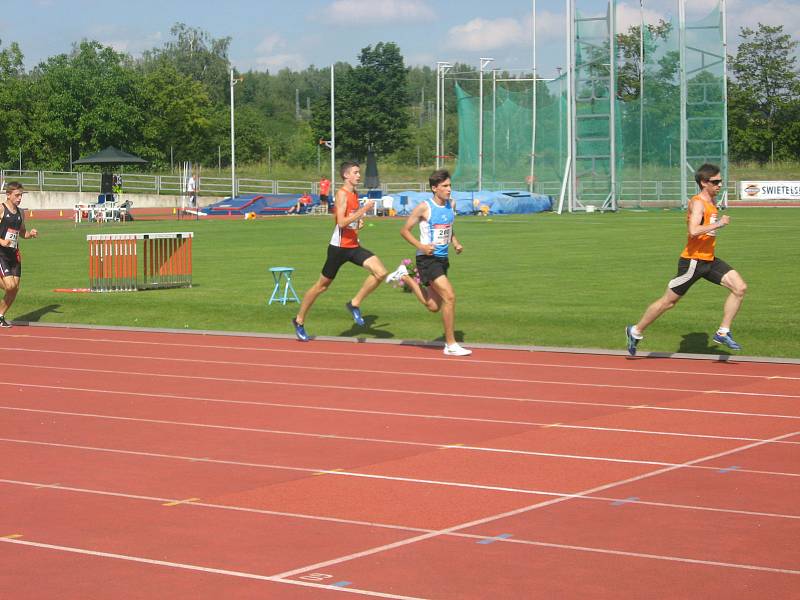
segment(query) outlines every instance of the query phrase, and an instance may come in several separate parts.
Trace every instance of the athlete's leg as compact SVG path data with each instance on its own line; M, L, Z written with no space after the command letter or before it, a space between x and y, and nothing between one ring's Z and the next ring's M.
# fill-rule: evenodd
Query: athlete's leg
M653 322L669 309L673 308L682 297L668 288L662 297L655 301L648 307L638 323L634 326L640 335Z
M350 302L353 307L359 307L362 301L379 286L385 279L388 274L387 270L379 258L374 254L361 265L370 272L361 288Z
M440 309L440 303L441 299L437 293L432 289L421 286L415 279L408 275L402 277L405 286L409 288L422 305L423 304L430 312L438 312Z
M5 291L4 298L0 302L0 315L4 315L13 303L17 295L19 289L20 281L20 277L10 276L0 276L0 283Z
M731 291L725 301L723 309L723 317L720 326L722 328L730 329L733 321L741 305L747 289L747 285L743 279L737 271L731 270L726 273L720 283Z
M454 332L455 308L456 299L454 290L446 275L441 275L431 282L431 288L438 296L441 310L445 336L445 340L448 345L456 344Z
M321 274L319 278L304 295L296 318L297 324L303 324L306 316L308 312L311 308L318 296L326 291L329 287L333 280Z

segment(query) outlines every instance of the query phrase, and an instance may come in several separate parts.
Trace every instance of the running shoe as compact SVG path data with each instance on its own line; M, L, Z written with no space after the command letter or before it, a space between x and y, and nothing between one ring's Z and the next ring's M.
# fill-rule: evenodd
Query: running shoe
M297 322L296 318L292 318L292 323L295 329L296 336L298 340L304 342L309 341L310 338L305 330L304 325Z
M351 302L347 302L345 306L351 314L356 325L363 327L366 324L361 314L359 307L353 306Z
M449 356L467 356L472 354L471 350L464 348L457 343L451 345L445 344L443 354Z
M401 280L404 276L408 275L408 270L405 264L401 263L398 268L389 274L385 279L385 283L392 283Z
M631 356L635 356L637 351L637 347L639 342L644 337L640 335L637 338L632 332L633 327L631 324L630 326L626 326L625 330L627 342L627 350Z
M5 320L4 316L0 316L0 328L10 328L13 326Z
M741 350L741 345L734 340L732 336L732 332L728 332L727 334L721 334L717 332L713 338L713 342L724 345L733 350Z

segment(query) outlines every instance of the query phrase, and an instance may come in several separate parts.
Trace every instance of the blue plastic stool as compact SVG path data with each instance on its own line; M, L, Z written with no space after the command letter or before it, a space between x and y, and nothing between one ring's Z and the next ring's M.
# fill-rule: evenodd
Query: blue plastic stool
M288 302L300 302L300 301L293 287L292 280L292 273L295 269L291 267L273 267L268 270L273 274L274 286L268 305L270 305L274 302L279 302L284 305ZM280 293L280 288L283 283L283 293L281 297Z

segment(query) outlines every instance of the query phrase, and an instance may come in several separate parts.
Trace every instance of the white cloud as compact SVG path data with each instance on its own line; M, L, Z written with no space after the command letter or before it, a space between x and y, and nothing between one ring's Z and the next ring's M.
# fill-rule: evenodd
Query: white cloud
M762 4L754 6L740 2L734 3L732 8L729 4L728 23L729 38L737 37L742 27L748 27L752 29L757 29L759 23L772 26L782 25L784 33L791 34L796 40L800 35L800 3L782 0L770 0Z
M278 49L286 45L286 41L280 34L272 33L263 38L261 42L256 47L256 51L260 54L269 54Z
M510 18L500 18L492 20L477 18L462 25L458 25L449 29L447 46L455 50L476 51L485 51L498 49L521 44L530 40L530 33L526 31L518 20Z
M639 26L641 21L640 7L637 5L618 3L616 11L616 24L617 32L622 33L626 33L631 26ZM661 11L648 8L644 8L643 17L646 24L656 24L660 20L667 20L666 14Z
M96 38L98 42L105 46L109 46L118 52L122 52L135 56L160 45L163 39L163 35L160 31L136 37L132 39L121 37L114 37L114 34L119 32L107 32L104 36L101 32L101 28L96 28L96 34L91 36L91 38Z
M327 18L334 23L345 24L387 23L402 22L416 22L434 18L435 13L425 0L335 0L326 10Z
M261 56L256 58L254 66L261 69L267 69L274 72L286 68L296 71L302 70L308 65L308 61L303 55L295 53L284 53L280 54L272 54L268 56Z

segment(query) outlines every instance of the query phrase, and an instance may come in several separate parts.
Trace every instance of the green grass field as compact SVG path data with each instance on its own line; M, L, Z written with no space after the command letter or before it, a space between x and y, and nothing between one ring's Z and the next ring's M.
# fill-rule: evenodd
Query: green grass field
M42 322L289 333L297 305L266 305L272 286L268 266L295 266L295 287L300 295L319 276L332 226L331 217L304 217L254 220L137 222L102 226L31 220L27 226L39 228L41 238L22 242L24 272L21 292L8 318ZM678 211L624 212L618 214L532 215L458 218L457 233L466 250L451 260L451 278L458 295L456 333L467 345L478 342L623 349L625 324L636 321L648 303L660 295L675 271L678 255L685 242L685 214ZM800 209L730 209L732 224L720 232L717 253L741 273L750 286L747 297L733 329L747 356L800 357L800 320L796 314L800 292ZM193 289L83 294L54 293L53 289L88 286L86 233L195 231ZM368 328L355 328L343 306L364 280L365 271L347 264L327 294L320 297L306 321L309 334L426 340L441 339L441 318L424 310L410 294L383 285L362 306ZM721 351L709 339L718 323L726 290L701 280L675 309L667 313L648 330L641 350L700 353ZM380 256L389 269L414 252L399 236L400 219L371 219L362 234L362 243Z

